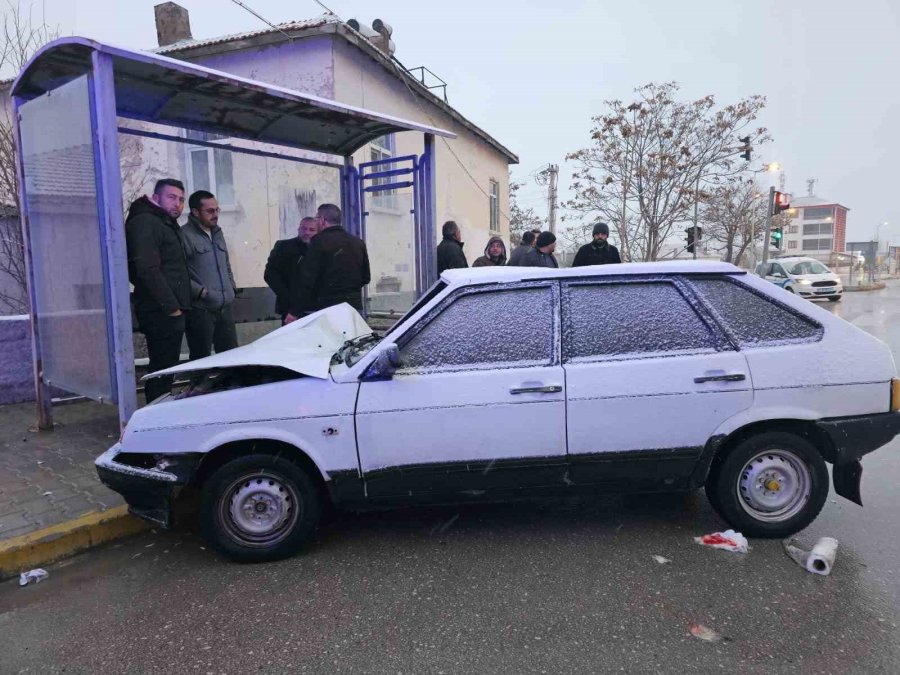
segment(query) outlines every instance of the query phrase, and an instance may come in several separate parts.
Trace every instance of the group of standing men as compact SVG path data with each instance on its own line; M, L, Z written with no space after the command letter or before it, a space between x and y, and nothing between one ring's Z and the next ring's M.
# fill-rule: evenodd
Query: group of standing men
M530 230L524 233L520 244L515 248L507 261L505 245L500 237L495 236L490 238L482 256L473 263L472 267L493 266L512 266L558 268L559 264L554 255L556 244L556 236L550 231ZM572 267L620 263L621 259L617 248L608 242L609 227L601 222L594 225L592 241L579 248L573 262ZM442 229L442 240L437 249L438 274L447 269L467 268L468 264L463 249L463 244L460 227L453 221L446 221Z
M134 307L139 330L146 336L150 372L166 369L179 363L182 341L186 334L191 361L238 346L231 304L238 293L223 232L218 224L220 209L213 193L197 190L187 199L190 211L186 225L179 227L178 220L185 206L185 188L180 180L168 178L157 181L152 195L142 197L131 204L125 223L129 277L134 289ZM362 309L361 288L370 282L369 261L364 242L343 230L341 209L331 203L321 205L316 216L302 219L297 238L277 242L269 257L264 278L276 294L276 310L287 324L310 312L344 302ZM145 393L148 403L171 390L172 378L163 376L147 380Z

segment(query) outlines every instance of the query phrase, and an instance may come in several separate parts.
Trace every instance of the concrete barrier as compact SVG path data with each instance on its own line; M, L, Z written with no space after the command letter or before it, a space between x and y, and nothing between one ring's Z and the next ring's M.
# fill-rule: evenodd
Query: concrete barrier
M0 404L6 404L30 401L35 399L32 360L32 350L29 318L26 314L17 316L0 316Z

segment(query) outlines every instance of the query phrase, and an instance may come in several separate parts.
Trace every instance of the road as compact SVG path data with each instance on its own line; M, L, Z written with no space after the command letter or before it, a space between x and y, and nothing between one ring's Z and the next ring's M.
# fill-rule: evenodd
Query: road
M900 668L900 495L899 441L864 460L863 509L832 494L821 517L799 538L806 545L827 534L841 541L832 577L810 576L786 557L777 541L754 540L747 556L700 548L691 537L724 528L703 495L634 496L541 504L419 509L376 514L332 516L303 555L276 564L241 566L218 559L192 532L148 533L50 567L48 581L20 589L14 580L0 585L0 672L145 673L336 672L452 673L457 672L706 672L719 669L746 672L897 672ZM886 340L900 355L900 283L884 291L852 295L826 308ZM707 625L727 639L704 643L688 633L691 623ZM672 563L658 564L651 556L664 555Z

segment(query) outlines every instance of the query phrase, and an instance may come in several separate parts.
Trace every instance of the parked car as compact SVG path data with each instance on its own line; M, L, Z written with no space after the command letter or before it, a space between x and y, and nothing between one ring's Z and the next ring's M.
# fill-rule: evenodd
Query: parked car
M170 527L174 497L187 486L200 489L200 529L219 551L238 560L268 560L296 552L315 530L325 502L352 509L416 502L514 499L577 491L597 492L686 491L704 487L713 506L730 526L754 537L785 537L812 523L829 493L828 461L837 493L860 504L860 458L889 442L900 430L900 390L891 353L883 343L841 319L727 263L668 262L565 269L485 268L448 271L386 335L378 338L349 305L333 307L279 329L249 345L162 371L192 376L182 392L165 396L134 413L121 439L95 462L102 481L123 495L135 514Z
M814 259L806 257L786 257L767 262L763 276L769 281L783 288L787 291L809 299L826 298L835 303L841 299L843 291L842 283L839 276L833 273L822 263ZM762 262L757 267L757 275L762 269Z

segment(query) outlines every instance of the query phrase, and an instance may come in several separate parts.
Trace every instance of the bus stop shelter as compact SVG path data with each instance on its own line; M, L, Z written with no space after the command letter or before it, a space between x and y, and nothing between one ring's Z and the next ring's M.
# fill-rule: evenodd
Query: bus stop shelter
M365 194L411 187L415 245L415 289L418 296L436 280L435 136L453 137L450 132L153 54L128 50L77 37L56 40L40 50L19 74L12 87L22 222L31 314L35 382L39 427L52 428L52 387L116 406L123 426L137 407L137 401L119 147L120 132L183 143L186 129L252 142L251 147L216 143L215 147L334 168L340 175L341 204L347 229L362 237L366 234ZM352 154L378 137L399 131L424 134L424 153L354 166ZM271 146L309 151L317 155L289 156L270 151ZM121 119L147 123L136 127L120 125Z

